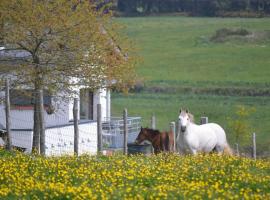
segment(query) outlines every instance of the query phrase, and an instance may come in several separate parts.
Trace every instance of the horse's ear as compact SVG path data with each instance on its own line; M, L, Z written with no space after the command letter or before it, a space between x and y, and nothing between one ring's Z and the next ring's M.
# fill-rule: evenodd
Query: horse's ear
M186 113L189 113L189 111L190 110L186 109Z
M182 111L182 108L180 108L179 113L183 112Z

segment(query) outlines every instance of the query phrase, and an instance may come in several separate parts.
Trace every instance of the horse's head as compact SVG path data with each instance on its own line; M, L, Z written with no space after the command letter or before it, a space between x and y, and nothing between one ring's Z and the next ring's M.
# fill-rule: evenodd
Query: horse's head
M136 144L141 144L143 141L148 139L148 134L149 136L148 129L146 128L142 128L141 126L141 129L135 141Z
M194 120L190 118L192 117L189 117L193 115L189 115L189 114L188 110L184 110L180 109L179 119L179 123L181 131L181 132L185 132L188 125L189 125L190 121Z

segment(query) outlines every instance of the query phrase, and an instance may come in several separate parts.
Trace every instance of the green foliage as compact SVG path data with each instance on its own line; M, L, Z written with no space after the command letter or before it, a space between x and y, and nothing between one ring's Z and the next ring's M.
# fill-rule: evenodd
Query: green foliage
M23 0L19 1L13 0L5 0L0 3L1 14L0 15L1 33L5 48L0 50L13 53L15 51L25 55L22 60L6 56L0 60L0 72L3 72L7 65L14 76L15 76L19 86L25 85L38 89L47 89L53 92L70 92L74 86L82 86L94 89L104 87L105 82L109 87L113 80L120 89L125 89L134 82L133 59L131 55L128 60L125 55L130 47L128 42L119 34L119 28L111 19L111 14L102 14L102 9L98 10L92 1L61 0L55 1ZM5 62L8 58L11 62Z
M241 14L243 11L252 16L252 13L270 13L270 4L268 0L118 0L118 9L123 12L127 15L137 15L158 13L158 14L162 13L166 13L185 12L191 15L196 16L219 16L224 15L227 13L236 13Z
M249 116L254 113L257 110L253 107L248 107L241 105L237 105L239 106L236 106L235 116L231 117L228 118L229 129L231 133L234 136L235 142L241 145L246 145L251 136L255 129L251 125L248 119L252 117Z

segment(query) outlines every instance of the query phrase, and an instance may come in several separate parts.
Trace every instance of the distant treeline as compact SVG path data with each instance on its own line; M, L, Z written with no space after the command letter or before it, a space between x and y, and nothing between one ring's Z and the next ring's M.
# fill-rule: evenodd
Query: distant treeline
M187 15L198 16L246 16L255 17L262 16L270 14L270 0L118 0L117 10L126 15L149 15L153 14L174 13L186 13Z

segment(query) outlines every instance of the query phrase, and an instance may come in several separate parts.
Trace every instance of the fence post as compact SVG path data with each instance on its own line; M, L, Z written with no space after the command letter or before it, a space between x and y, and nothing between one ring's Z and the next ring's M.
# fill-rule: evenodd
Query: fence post
M236 155L239 156L240 155L239 152L239 147L238 143L234 144L236 145Z
M256 133L253 133L252 136L253 149L252 154L253 159L257 160L256 159Z
M200 122L202 124L207 124L208 122L208 117L201 117Z
M43 90L39 90L39 102L38 100L39 104L39 111L38 113L40 121L40 150L41 155L45 155L45 133L44 116L44 111L43 94Z
M10 114L10 96L9 81L10 80L6 79L6 92L5 96L6 112L6 142L5 140L6 144L6 148L7 150L11 150L12 148L11 131L10 132L11 127Z
M156 129L156 118L154 113L153 112L151 119L151 127L152 129Z
M128 134L127 119L127 110L125 107L123 114L124 129L124 143L123 154L126 155L127 155L128 152L127 147L127 140Z
M101 104L97 104L97 143L98 141L97 147L98 153L101 153L102 151L102 119Z
M173 138L174 142L173 145L173 149L172 149L175 153L176 149L176 133L175 122L170 122L170 130L173 134Z
M74 126L74 155L77 155L78 157L79 151L79 136L78 121L78 99L76 98L74 98L73 112Z
M178 137L180 137L181 132L180 128L181 130L180 125L180 120L177 121L176 132L175 136L176 140L175 138L175 143L176 151L180 152L180 147L178 143L176 141Z

